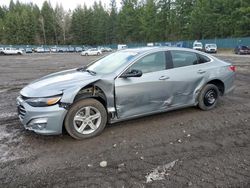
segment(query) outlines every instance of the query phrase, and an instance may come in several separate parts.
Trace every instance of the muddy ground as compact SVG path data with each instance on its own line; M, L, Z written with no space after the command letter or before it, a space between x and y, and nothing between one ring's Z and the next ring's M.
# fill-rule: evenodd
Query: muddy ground
M66 134L59 136L41 136L25 130L20 123L17 116L15 100L21 88L33 80L49 73L76 67L88 63L96 57L82 57L78 54L35 54L20 56L0 56L0 187L139 187L250 187L250 56L219 55L220 58L230 61L237 66L236 90L234 94L223 98L219 103L216 109L206 112L200 110L194 107L133 120L108 126L100 136L91 139L76 141ZM146 175L156 175L155 178L162 179L146 183ZM100 161L107 161L107 167L100 167Z

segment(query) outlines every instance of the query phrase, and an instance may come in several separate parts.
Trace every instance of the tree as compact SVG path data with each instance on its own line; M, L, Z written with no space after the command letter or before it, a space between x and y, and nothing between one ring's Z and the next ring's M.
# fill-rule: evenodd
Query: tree
M250 36L250 0L244 0L239 1L231 0L121 0L121 9L117 10L116 0L110 0L110 8L105 8L101 2L95 2L92 7L83 6L79 6L73 11L65 11L62 5L57 5L54 9L49 2L45 1L41 9L37 5L30 3L22 3L18 1L11 0L8 7L0 6L0 43L5 44L72 44L101 45L115 43L152 42L163 41L171 41L193 39L237 37Z
M44 1L41 11L41 26L44 31L44 36L45 34L46 40L45 39L44 44L55 44L53 43L57 42L57 33L55 24L55 20L54 11L51 5L51 4L46 1Z
M158 34L157 21L157 8L155 3L154 0L147 0L145 5L141 8L141 13L139 17L140 23L140 37L141 37L143 41L149 42L153 42L157 40L159 40L157 34Z
M107 29L108 33L108 43L111 44L116 42L117 40L117 14L118 16L117 9L116 0L111 0L110 3L110 13L109 13Z
M121 42L132 42L140 40L139 34L140 36L139 25L139 5L137 0L122 0L122 6L121 10L118 15L118 40Z

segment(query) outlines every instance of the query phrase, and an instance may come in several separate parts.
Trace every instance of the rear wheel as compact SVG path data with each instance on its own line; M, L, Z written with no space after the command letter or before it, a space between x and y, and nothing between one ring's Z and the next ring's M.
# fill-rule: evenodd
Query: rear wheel
M65 119L65 127L67 131L73 138L77 139L81 139L93 137L101 133L105 127L107 122L107 113L105 107L98 101L94 99L84 99L75 103L70 109Z
M207 84L201 91L198 100L198 105L200 109L205 110L209 110L213 109L216 105L218 101L220 93L218 87L213 84Z
M97 55L99 56L100 54L98 51Z

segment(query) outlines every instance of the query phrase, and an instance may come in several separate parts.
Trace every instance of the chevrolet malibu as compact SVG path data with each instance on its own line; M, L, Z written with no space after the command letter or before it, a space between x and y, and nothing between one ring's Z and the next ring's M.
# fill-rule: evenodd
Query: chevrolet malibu
M47 135L62 134L63 127L73 137L77 139L82 139L92 137L101 133L105 127L107 123L114 123L120 121L192 106L197 106L203 110L210 110L215 107L220 97L230 92L234 89L235 67L228 63L202 52L189 49L177 48L156 47L152 48L146 47L145 48L127 49L116 52L95 61L86 66L48 75L31 83L20 91L20 95L17 100L19 118L26 129L31 130L37 133Z

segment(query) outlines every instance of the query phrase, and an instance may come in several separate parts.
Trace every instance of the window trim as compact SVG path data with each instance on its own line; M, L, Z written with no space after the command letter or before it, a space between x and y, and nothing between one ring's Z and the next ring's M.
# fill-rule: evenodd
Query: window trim
M122 71L118 75L116 78L121 78L121 74L122 75L132 66L140 60L145 57L149 55L153 55L152 54L161 52L164 53L165 59L165 69L157 71L145 73L143 73L143 75L146 74L152 73L156 72L163 71L167 70L166 66L167 68L166 53L167 52L170 50L159 50L157 51L149 52L144 54L141 56L140 56L132 62Z
M210 63L214 60L208 56L195 52L191 51L181 50L168 50L167 53L168 51L171 58L171 65L173 67L168 69L173 69L187 67L193 66L200 65L207 63ZM190 65L178 67L174 67L173 58L171 53L172 51L176 51L183 52L193 53L195 54L197 58L197 62L198 62L197 64ZM207 58L210 60L207 62L203 63L199 63L199 59L200 54L202 56L208 57Z
M212 59L209 57L202 54L196 53L198 61L199 61L200 57L200 56L204 56L208 58L209 60L209 61L202 63L195 64L198 65L212 62Z

